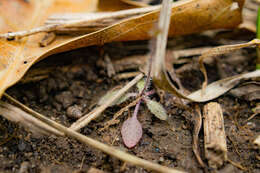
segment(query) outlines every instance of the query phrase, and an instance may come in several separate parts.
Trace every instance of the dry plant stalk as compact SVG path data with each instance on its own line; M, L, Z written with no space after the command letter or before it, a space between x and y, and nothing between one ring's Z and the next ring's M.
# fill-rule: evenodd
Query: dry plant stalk
M218 103L214 102L211 102L204 106L203 116L204 118L204 138L205 156L208 160L208 163L210 167L214 168L218 168L223 165L223 164L227 159L227 150L226 137L225 132L223 115L221 107Z

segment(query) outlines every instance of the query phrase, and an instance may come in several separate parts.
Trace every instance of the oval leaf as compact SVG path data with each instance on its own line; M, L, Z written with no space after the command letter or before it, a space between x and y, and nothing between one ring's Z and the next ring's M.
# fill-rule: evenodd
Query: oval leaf
M158 118L161 120L166 120L168 117L167 113L166 112L166 111L161 104L155 101L148 99L146 99L146 104L148 108L151 112L152 113Z
M121 134L123 139L124 144L129 148L133 148L140 140L142 136L142 127L140 123L134 115L133 117L132 117L128 119L124 122L121 130Z

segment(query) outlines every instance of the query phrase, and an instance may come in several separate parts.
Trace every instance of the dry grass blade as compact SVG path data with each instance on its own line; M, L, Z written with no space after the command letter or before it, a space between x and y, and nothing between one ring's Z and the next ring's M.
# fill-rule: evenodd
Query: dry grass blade
M209 50L203 53L199 58L199 60L200 68L204 76L205 80L203 83L202 87L202 91L204 91L207 85L208 81L206 69L203 62L205 59L214 57L220 55L226 54L236 50L238 50L242 48L254 46L259 46L260 42L260 40L259 39L255 39L249 42L240 44L232 45L228 45L216 47Z
M207 86L203 92L205 94L201 95L202 91L202 89L194 92L187 96L187 98L196 101L201 102L205 102L216 98L220 96L228 91L232 88L234 87L243 80L249 79L252 78L260 77L260 70L257 70L255 71L243 74L237 75L230 77L214 82Z
M137 157L120 150L116 149L113 147L107 145L88 137L83 135L64 126L42 115L27 107L18 101L17 101L11 97L6 94L4 94L4 96L12 101L15 101L14 103L19 107L31 115L28 116L32 116L36 118L40 121L46 126L50 126L55 129L61 133L63 133L67 136L75 139L79 141L92 147L102 151L123 161L134 165L143 167L149 170L152 170L157 172L166 173L184 173L183 171L175 170L177 169L170 168L154 163L148 161Z
M98 117L105 109L111 105L111 103L112 103L119 98L127 91L133 86L141 79L143 78L143 74L139 74L139 75L134 78L134 79L121 89L118 92L114 97L109 100L107 100L107 102L99 107L95 109L88 114L84 116L77 121L71 125L70 129L75 130L79 130L83 127L84 127L92 120Z

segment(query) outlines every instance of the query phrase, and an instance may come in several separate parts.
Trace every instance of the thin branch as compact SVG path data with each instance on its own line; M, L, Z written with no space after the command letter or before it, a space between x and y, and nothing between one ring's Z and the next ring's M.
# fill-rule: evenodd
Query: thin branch
M172 2L168 0L164 0L162 5L162 9L160 15L158 26L158 29L159 31L157 35L156 41L156 45L154 57L153 68L153 72L152 76L156 76L160 75L161 72L164 67L164 62L166 49L168 34L170 24L171 14L171 4Z
M19 38L20 38L43 32L51 32L64 29L67 28L73 27L86 26L93 23L99 23L103 21L103 20L120 19L137 15L141 15L152 11L157 10L161 7L159 6L155 6L151 7L138 8L134 9L124 10L114 12L98 13L93 14L89 13L84 15L86 16L81 19L73 20L69 20L52 24L50 24L42 26L28 30L23 31L13 32L2 34L0 34L0 38L10 39ZM53 18L50 19L54 20Z

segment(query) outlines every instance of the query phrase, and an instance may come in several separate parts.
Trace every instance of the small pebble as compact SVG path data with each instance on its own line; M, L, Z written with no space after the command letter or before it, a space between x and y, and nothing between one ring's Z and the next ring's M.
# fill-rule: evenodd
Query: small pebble
M77 105L73 105L73 106L68 107L66 112L68 117L76 119L79 119L82 115L82 108Z

